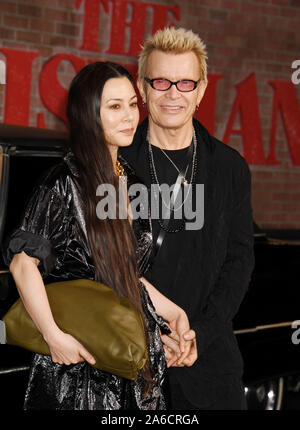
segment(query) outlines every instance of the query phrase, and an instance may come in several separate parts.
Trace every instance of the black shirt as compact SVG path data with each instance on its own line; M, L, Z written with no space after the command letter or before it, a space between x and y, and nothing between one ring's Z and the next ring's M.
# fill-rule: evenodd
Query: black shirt
M174 284L174 280L179 277L179 280L183 274L181 267L189 268L192 254L196 257L197 247L194 241L194 232L189 234L182 227L184 212L184 205L181 206L186 197L182 193L182 199L179 199L176 206L178 219L174 219L174 214L170 211L171 217L168 227L167 237L164 241L151 267L145 275L151 282L155 285L170 299L177 302L179 292ZM159 185L166 184L170 186L174 185L178 176L178 172L174 166L158 147L152 145L153 158ZM192 170L192 161L188 164L187 159L188 147L177 150L166 150L164 151L178 168L185 172L187 168L186 178L190 181ZM160 193L159 206L160 219L152 218L153 242L155 245L159 233L161 229L162 215L162 211L167 209L170 205L167 194L162 197ZM153 175L150 174L149 154L147 149L148 143L145 143L145 152L141 158L141 164L145 173L143 179L149 189L154 181ZM184 294L180 301L181 305L185 310L189 309L189 298ZM177 268L178 272L177 276L174 272L175 267L170 262L179 262ZM195 194L191 187L189 195Z

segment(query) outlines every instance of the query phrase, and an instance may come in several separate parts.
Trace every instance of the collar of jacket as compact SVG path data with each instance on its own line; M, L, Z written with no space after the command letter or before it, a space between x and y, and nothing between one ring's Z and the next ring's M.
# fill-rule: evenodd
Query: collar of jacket
M64 161L67 165L69 169L73 176L78 177L79 177L79 173L78 169L76 165L75 157L72 151L69 150L64 156L63 159Z
M138 177L136 175L134 170L128 162L119 154L118 155L118 159L124 168L127 177L128 185L130 185L136 183L143 183L143 181ZM77 167L75 157L72 151L69 151L64 155L63 160L64 160L73 176L77 178L79 177L79 172Z
M197 120L193 118L193 125L195 129L197 140L198 142L202 141L205 145L207 149L211 152L215 151L215 146L214 139L209 133L207 129ZM134 139L135 141L144 142L146 141L147 132L148 128L148 117L142 121L137 130Z

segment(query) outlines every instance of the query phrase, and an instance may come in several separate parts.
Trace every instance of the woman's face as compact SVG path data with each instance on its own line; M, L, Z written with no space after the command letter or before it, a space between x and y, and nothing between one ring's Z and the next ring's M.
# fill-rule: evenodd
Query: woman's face
M137 102L137 97L134 89L130 81L126 77L110 78L104 85L101 99L100 116L106 141L110 150L115 150L119 147L131 145L139 120L139 112Z

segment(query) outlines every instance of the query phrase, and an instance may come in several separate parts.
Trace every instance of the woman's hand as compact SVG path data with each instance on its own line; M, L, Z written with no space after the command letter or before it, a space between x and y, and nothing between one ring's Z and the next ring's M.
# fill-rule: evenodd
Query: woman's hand
M185 358L189 352L189 342L185 339L185 335L190 332L195 333L190 330L190 326L188 318L185 312L179 307L175 305L172 311L172 317L168 322L169 327L171 330L171 334L161 336L163 343L177 355L177 357Z
M182 336L179 335L176 330L176 324L173 320L170 325L170 328L172 331L170 335L163 335L161 336L164 347L165 354L167 363L167 367L175 367L192 366L198 357L197 352L196 339L196 335L194 330L189 330L182 334ZM180 343L181 337L184 342L184 351L181 352Z
M45 288L44 283L38 268L39 260L29 256L23 252L15 255L10 265L10 270L13 276L21 298L27 311L35 325L42 335L49 347L53 362L64 364L74 364L85 360L91 364L95 364L95 360L89 352L72 336L61 331L56 324L53 318Z
M188 318L184 310L177 305L162 294L145 278L140 278L147 290L157 313L167 321L172 333L169 335L161 335L162 342L163 342L167 360L168 367L173 366L177 361L177 365L191 365L197 360L197 350L195 336L195 332L191 330Z
M63 364L67 365L74 364L85 361L92 365L96 362L94 358L86 349L82 344L75 339L72 335L65 333L59 329L49 335L44 337L44 338L48 345L50 350L52 361L55 363Z

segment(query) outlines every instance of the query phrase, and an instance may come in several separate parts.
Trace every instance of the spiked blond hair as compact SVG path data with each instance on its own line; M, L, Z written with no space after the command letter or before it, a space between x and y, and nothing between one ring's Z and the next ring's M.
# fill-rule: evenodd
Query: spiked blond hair
M138 79L142 80L146 75L147 62L150 54L155 50L159 50L165 52L177 54L189 52L193 52L196 54L199 64L201 74L200 79L206 83L207 83L207 66L206 62L207 56L206 47L200 37L191 30L187 30L183 28L176 29L173 27L166 27L165 29L159 30L151 37L146 40L138 59Z

